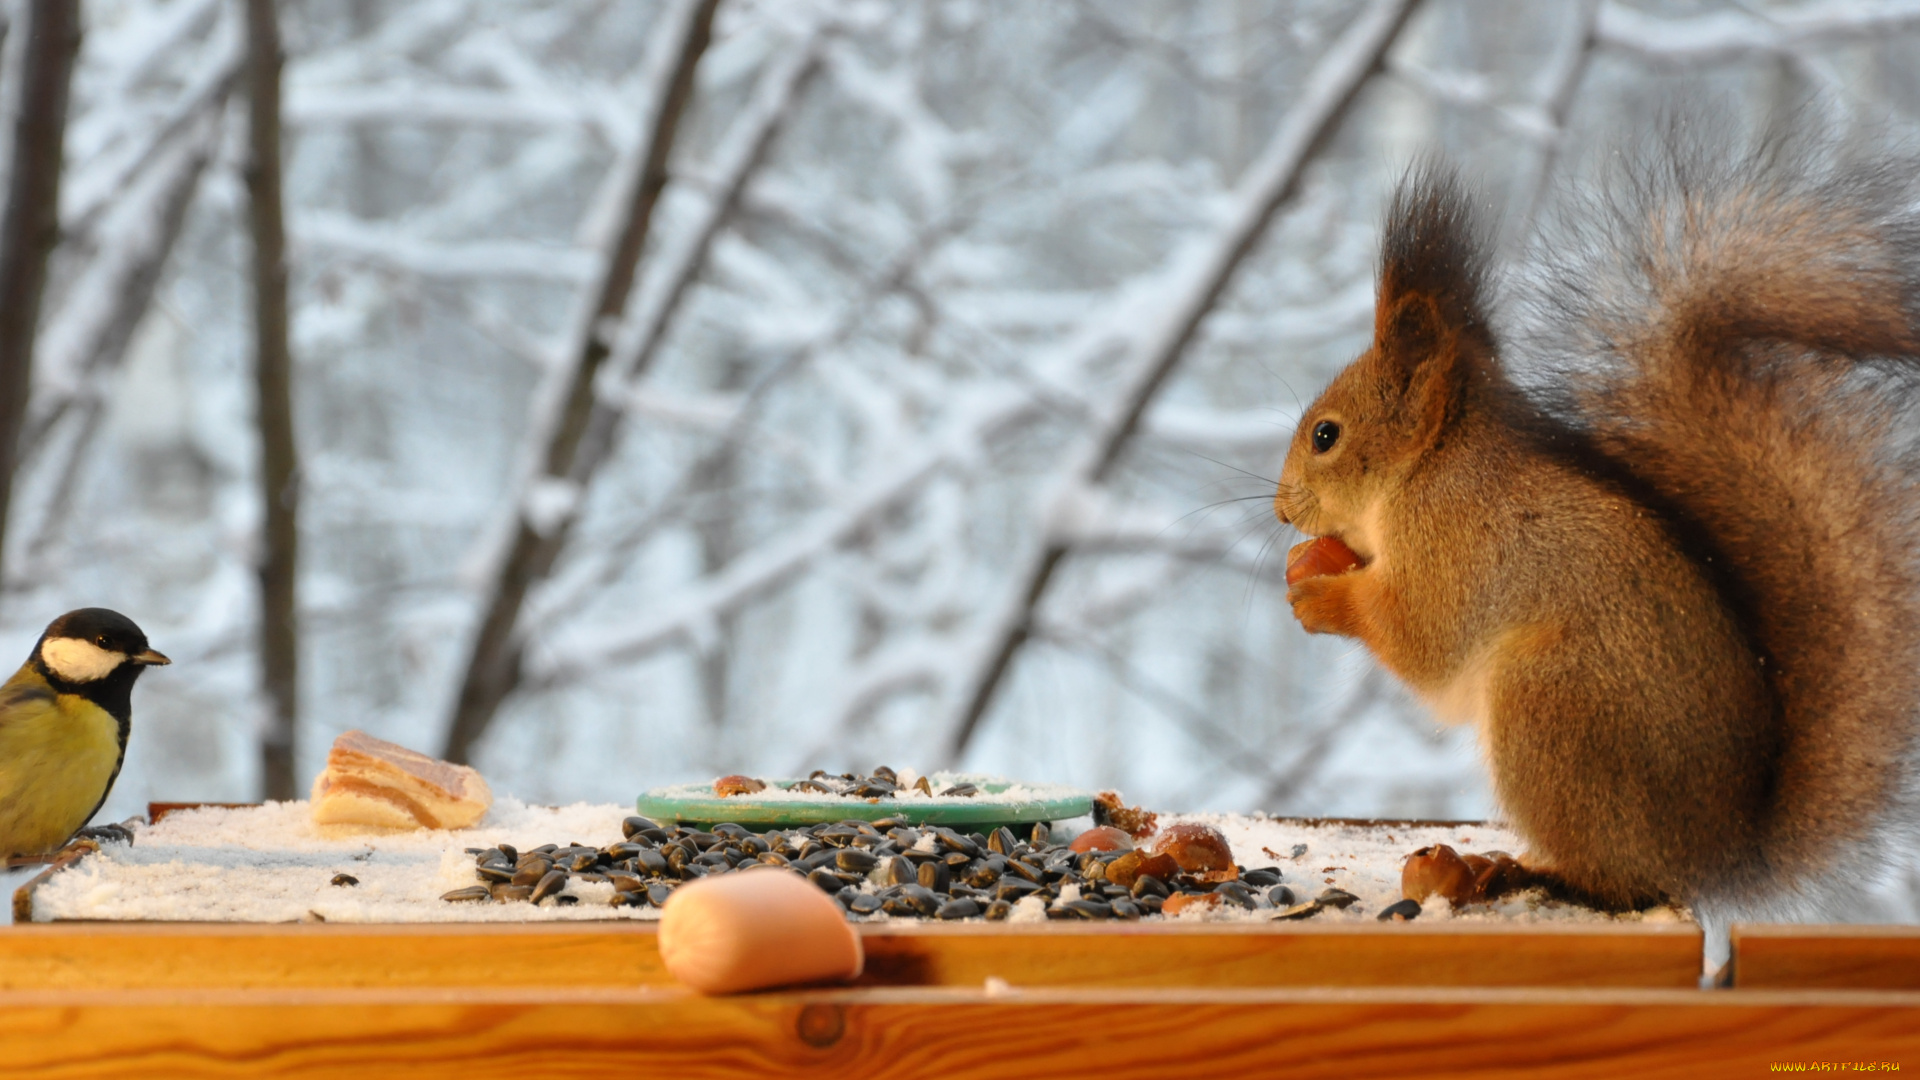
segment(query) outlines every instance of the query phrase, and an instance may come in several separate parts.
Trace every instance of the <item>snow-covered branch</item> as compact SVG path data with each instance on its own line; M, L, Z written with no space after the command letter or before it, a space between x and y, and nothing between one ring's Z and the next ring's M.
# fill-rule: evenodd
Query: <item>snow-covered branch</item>
M597 119L595 111L582 103L559 97L474 88L402 86L339 88L302 87L288 98L288 124L307 127L329 124L386 123L390 124L525 127L529 128L591 126Z
M1539 142L1551 138L1556 130L1552 119L1539 109L1500 101L1491 82L1481 73L1472 71L1442 70L1427 67L1409 58L1391 57L1386 68L1390 74L1434 100L1455 107L1475 110L1496 120L1509 131L1524 139Z
M122 198L154 162L180 140L194 138L193 128L209 113L222 111L246 61L245 43L236 18L219 18L211 41L205 48L210 60L196 67L190 83L172 100L158 118L145 123L110 150L77 172L62 197L62 230L70 237L83 237L92 230L97 220ZM177 45L176 35L195 25L200 17L209 14L210 3L198 1L173 5L192 17L169 24L161 41Z
M1867 38L1908 28L1920 22L1920 3L1915 0L1830 0L1770 11L1764 17L1745 10L1729 9L1688 16L1658 16L1615 0L1607 0L1600 6L1594 34L1598 43L1666 63L1694 63L1754 52L1788 52L1810 45Z
M613 351L596 384L596 407L568 478L578 485L588 483L612 449L624 410L623 393L650 370L673 319L708 260L715 240L732 214L748 182L765 159L771 143L797 105L807 80L817 68L824 25L816 24L762 75L751 102L730 127L726 138L716 152L712 186L702 213L670 252L660 258L661 273L653 275L639 303L639 316L623 327L613 345Z
M218 114L203 115L194 129L148 170L108 220L96 230L94 254L76 280L64 291L59 307L49 317L38 344L35 398L28 429L28 446L38 445L98 371L115 366L142 313L206 164L212 154L222 127Z
M1564 146L1566 118L1593 56L1602 12L1601 0L1581 0L1573 6L1572 32L1563 36L1558 48L1538 79L1542 99L1537 109L1545 131L1538 154L1530 164L1532 173L1521 189L1523 202L1512 213L1507 241L1509 250L1518 250L1528 241L1536 215L1545 200L1548 186Z
M680 472L676 480L641 519L596 554L603 567L599 573L577 574L573 585L542 601L541 610L569 610L579 605L581 589L604 588L624 564L635 556L641 545L681 517L687 503L725 456L734 453L752 433L774 395L827 351L843 346L876 306L920 270L940 243L958 228L965 215L955 215L930 224L870 279L860 293L813 337L788 351L782 360L755 380L728 417L717 443ZM627 409L642 412L649 392L637 386L627 394ZM609 660L611 656L590 652L580 655L577 671ZM649 650L645 647L626 651L620 658L628 661ZM1005 422L995 418L986 430L998 430ZM654 645L669 639L656 636ZM762 445L772 442L762 433Z
M444 757L462 763L520 677L521 653L514 631L528 591L548 574L564 542L584 478L575 477L578 453L589 430L600 371L611 355L611 332L626 311L658 200L667 182L667 160L692 93L695 69L710 43L717 0L688 0L673 7L671 28L659 37L672 51L655 59L652 70L659 74L650 96L646 131L629 163L622 166L631 176L628 213L603 264L598 295L584 321L571 363L554 373L551 396L542 402L530 444L538 464L512 506L511 539L485 574L480 621L451 718Z
M308 210L292 222L291 238L297 251L378 266L425 277L492 280L520 278L582 285L592 281L597 265L592 253L575 247L508 240L453 241L415 238L390 225L368 223L342 213Z
M1127 656L1075 628L1043 620L1033 627L1031 636L1060 647L1084 653L1102 662L1117 682L1147 702L1208 751L1214 761L1259 783L1264 791L1260 806L1271 805L1290 793L1315 766L1336 733L1334 725L1322 724L1304 750L1296 751L1294 760L1287 768L1275 769L1268 764L1272 756L1264 747L1251 746L1204 711L1143 673Z
M146 313L221 131L219 114L203 116L194 134L153 166L100 229L98 251L75 282L65 291L62 304L49 319L38 344L39 367L20 466L51 472L47 501L36 519L27 549L25 573L31 574L66 517L79 488L76 474L92 447L105 402L97 386L118 369L141 319ZM55 447L54 430L76 408L80 414L76 432L56 446L57 462L45 467L39 455Z
M941 470L951 464L978 460L984 446L998 433L1021 422L1037 408L1030 397L1005 388L993 388L960 408L962 418L946 433L927 439L916 452L886 460L879 474L780 537L731 562L723 571L686 588L645 616L611 632L604 627L558 629L545 649L528 658L529 680L546 686L645 655L667 644L689 640L707 626L791 580L820 557L848 542L882 515L918 493Z
M1162 305L1141 317L1139 334L1130 344L1123 384L1098 422L1086 434L1062 474L1050 503L1106 481L1143 416L1237 268L1258 241L1268 221L1297 188L1301 172L1397 36L1412 7L1410 0L1375 0L1330 49L1235 192L1229 216L1212 235L1194 241L1176 257L1174 279ZM988 624L989 634L945 742L948 761L964 754L1014 656L1029 633L1033 615L1070 545L1048 535L1041 542Z

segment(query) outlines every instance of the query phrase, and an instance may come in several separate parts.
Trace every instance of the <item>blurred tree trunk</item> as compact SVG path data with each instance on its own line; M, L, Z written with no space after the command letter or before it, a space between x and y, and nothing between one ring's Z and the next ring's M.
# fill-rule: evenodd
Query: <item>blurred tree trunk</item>
M262 740L263 794L270 799L296 798L294 767L297 725L297 570L299 473L292 418L288 299L280 143L281 46L273 0L246 0L248 41L249 155L246 171L254 246L255 337L263 533L259 567L261 590L260 652L263 687L271 710Z
M33 0L28 9L21 87L4 218L0 220L0 545L4 544L14 475L31 384L32 357L49 257L59 239L59 188L71 74L80 43L78 0Z
M731 490L737 481L736 456L728 446L699 462L692 477L694 490L716 494L716 504L709 513L696 516L695 527L706 573L722 572L738 555L740 546L735 517L739 507ZM734 617L724 615L715 620L715 634L698 656L699 680L709 728L716 736L726 728L730 708L731 650L728 644L733 634Z
M567 387L550 430L534 433L543 443L534 494L553 493L567 504L554 515L530 506L519 507L509 548L489 581L478 633L468 660L443 755L447 760L466 763L476 742L519 679L520 657L514 631L530 587L548 575L566 539L574 504L584 493L575 476L576 462L594 412L596 380L610 354L614 334L624 316L656 205L668 179L667 163L681 116L692 96L694 71L709 43L717 0L695 0L676 54L645 132L625 218L607 257L599 291L580 339L580 351L571 361Z

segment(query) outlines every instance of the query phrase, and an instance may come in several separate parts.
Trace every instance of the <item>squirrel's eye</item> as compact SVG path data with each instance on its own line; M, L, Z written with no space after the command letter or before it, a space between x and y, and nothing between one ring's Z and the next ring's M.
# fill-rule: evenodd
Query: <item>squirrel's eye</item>
M1313 448L1316 453L1324 453L1330 450L1338 440L1341 430L1338 424L1329 420L1324 420L1316 424L1312 433L1312 440Z

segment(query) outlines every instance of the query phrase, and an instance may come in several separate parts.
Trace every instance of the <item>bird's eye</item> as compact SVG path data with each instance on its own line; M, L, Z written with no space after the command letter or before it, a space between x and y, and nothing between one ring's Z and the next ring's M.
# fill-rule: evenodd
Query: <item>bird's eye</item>
M1315 453L1326 453L1337 443L1341 430L1340 425L1330 420L1323 420L1314 426L1312 434L1312 444Z
M108 647L108 637L104 633L95 637L95 644L102 648Z

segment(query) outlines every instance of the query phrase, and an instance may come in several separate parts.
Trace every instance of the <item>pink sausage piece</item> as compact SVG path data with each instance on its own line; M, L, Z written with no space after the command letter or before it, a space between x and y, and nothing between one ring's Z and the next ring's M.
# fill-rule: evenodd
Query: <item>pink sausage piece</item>
M657 943L664 965L674 977L702 994L724 994L805 983L846 980L858 977L865 963L860 938L838 905L819 888L792 871L771 867L694 880L676 889L663 909Z

